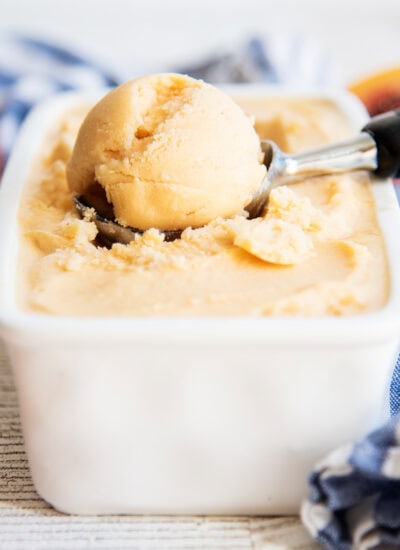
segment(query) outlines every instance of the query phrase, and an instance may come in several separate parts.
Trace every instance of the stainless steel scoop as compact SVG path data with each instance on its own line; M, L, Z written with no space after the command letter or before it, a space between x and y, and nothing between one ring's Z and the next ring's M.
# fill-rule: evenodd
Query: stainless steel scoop
M251 202L244 208L248 211L250 219L260 216L266 206L271 189L280 185L287 184L314 177L360 170L367 170L381 178L393 176L400 172L400 109L373 117L357 136L349 140L293 155L284 154L274 142L261 140L261 147L264 154L264 163L267 168L267 173ZM111 205L107 202L104 191L99 184L95 184L84 196L72 197L77 210L82 217L95 223L98 229L101 244L109 246L117 242L126 244L134 240L135 236L143 232L139 229L122 226L115 221ZM170 241L180 237L182 230L164 231L166 240Z

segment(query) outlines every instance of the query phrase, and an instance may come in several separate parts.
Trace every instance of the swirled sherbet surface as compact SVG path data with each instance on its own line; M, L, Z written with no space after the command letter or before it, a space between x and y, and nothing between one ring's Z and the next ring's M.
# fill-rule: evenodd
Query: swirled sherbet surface
M22 307L31 311L70 316L231 316L300 315L304 316L353 315L378 309L386 303L389 289L388 272L383 240L378 224L369 178L366 173L320 178L274 189L262 217L250 221L243 211L217 217L199 227L189 227L183 231L181 239L166 243L162 231L152 227L128 245L116 244L110 249L97 246L95 224L78 218L72 202L66 172L79 127L91 106L83 105L65 113L53 126L33 166L21 200L19 216L21 239L19 262L19 300ZM255 117L255 128L260 137L275 140L284 151L293 152L345 138L355 133L344 114L329 100L266 98L261 97L238 100L246 115Z

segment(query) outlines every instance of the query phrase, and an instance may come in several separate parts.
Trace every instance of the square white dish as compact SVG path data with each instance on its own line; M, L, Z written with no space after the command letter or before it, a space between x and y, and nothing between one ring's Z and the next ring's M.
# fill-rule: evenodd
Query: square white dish
M191 514L295 514L306 491L306 479L313 463L331 448L361 436L383 418L387 404L387 390L400 335L400 256L398 252L400 213L390 181L373 182L374 197L387 252L390 275L390 298L385 307L376 312L345 318L129 318L67 318L25 312L17 307L15 287L18 245L17 211L20 194L49 127L60 114L84 98L76 94L65 94L36 108L24 125L4 175L0 195L0 328L12 361L19 398L26 449L35 487L42 497L62 512L85 514L116 513ZM368 115L355 98L347 93L315 94L258 86L227 87L234 97L319 97L332 99L348 116L357 131L365 123Z

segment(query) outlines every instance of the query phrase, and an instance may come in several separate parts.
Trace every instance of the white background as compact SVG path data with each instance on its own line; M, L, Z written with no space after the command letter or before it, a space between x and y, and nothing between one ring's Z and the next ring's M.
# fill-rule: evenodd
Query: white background
M178 64L202 58L205 54L229 47L258 32L302 32L316 39L334 58L345 83L378 69L400 64L400 0L185 0L64 0L1 0L0 29L25 31L43 38L51 38L73 46L79 51L101 59L125 78L148 71L170 69Z

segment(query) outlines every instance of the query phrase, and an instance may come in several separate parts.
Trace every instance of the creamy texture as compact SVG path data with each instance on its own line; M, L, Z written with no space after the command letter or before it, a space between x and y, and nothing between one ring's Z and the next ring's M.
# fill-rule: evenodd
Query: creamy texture
M273 189L268 207L262 218L247 221L243 211L228 219L218 218L201 228L185 230L178 241L164 242L162 233L152 228L129 245L114 245L110 250L95 246L96 227L91 223L79 219L73 207L66 178L66 166L78 127L86 109L66 113L49 137L42 156L37 160L25 189L20 208L21 241L19 298L22 308L61 315L105 316L196 315L352 315L381 308L387 300L389 284L384 246L377 222L368 176L364 173L306 181ZM247 114L256 116L255 126L261 137L275 140L284 150L292 152L349 136L353 133L344 116L329 101L302 101L260 98L240 102Z
M189 226L200 227L219 216L230 217L249 203L265 174L259 140L251 121L231 98L211 85L186 76L173 74L156 74L136 79L111 91L89 112L82 125L67 170L67 178L72 191L81 196L97 181L104 189L117 219L121 224L139 228L181 229Z

